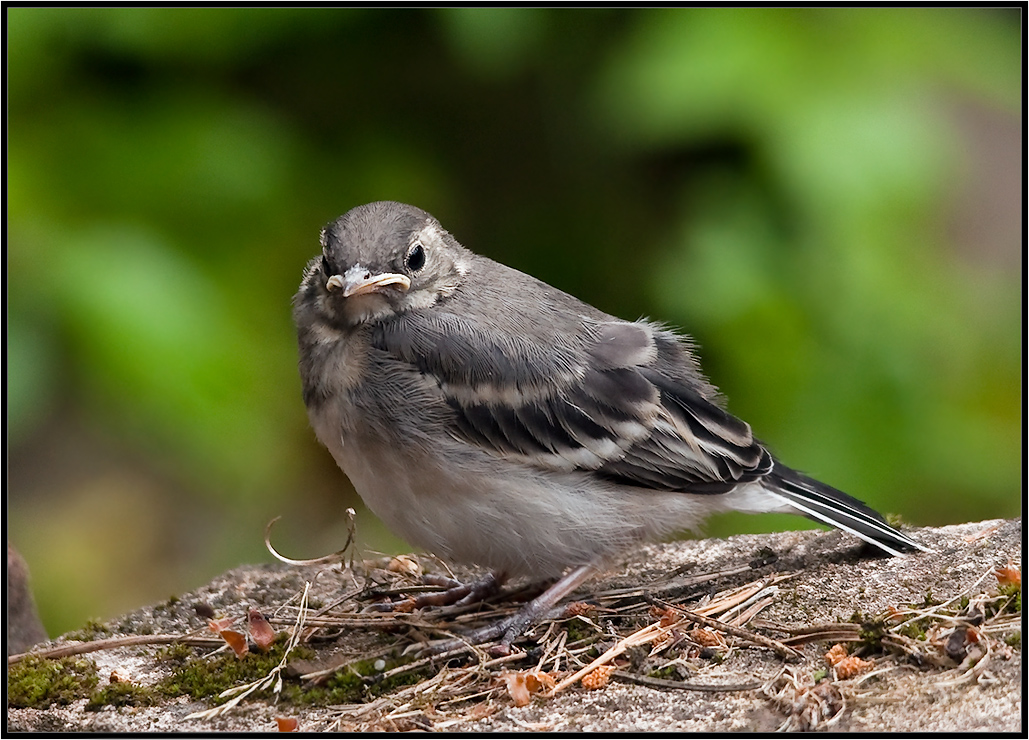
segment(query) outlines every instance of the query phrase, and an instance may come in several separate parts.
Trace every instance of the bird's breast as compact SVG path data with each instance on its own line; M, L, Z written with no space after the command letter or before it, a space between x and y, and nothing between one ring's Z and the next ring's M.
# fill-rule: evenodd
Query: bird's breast
M327 323L315 322L306 327L299 333L300 353L300 370L305 404L312 416L324 406L338 405L358 390L364 381L368 368L368 341L366 332L344 330Z

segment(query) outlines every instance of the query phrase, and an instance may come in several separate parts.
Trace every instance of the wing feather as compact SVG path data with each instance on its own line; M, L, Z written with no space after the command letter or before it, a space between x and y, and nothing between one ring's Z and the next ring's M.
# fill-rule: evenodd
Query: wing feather
M411 311L373 328L373 345L408 363L436 383L453 414L453 434L496 455L517 459L546 469L594 471L612 481L647 488L698 493L720 493L766 474L773 466L768 452L753 437L749 426L722 409L713 388L700 375L685 343L673 334L646 322L604 321L583 317L577 331L548 343L534 342L438 309L432 312Z

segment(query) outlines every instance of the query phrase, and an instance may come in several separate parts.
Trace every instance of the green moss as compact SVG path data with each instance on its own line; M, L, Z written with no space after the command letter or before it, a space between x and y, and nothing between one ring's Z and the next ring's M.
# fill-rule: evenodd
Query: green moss
M887 633L887 626L882 619L872 618L865 615L856 610L848 620L849 623L859 624L861 628L859 634L861 646L872 649L873 651L880 652L883 650L882 639Z
M647 673L648 677L675 680L680 680L678 665L674 664L670 664L662 668L658 668Z
M373 677L371 682L365 690L369 698L385 695L398 688L415 684L435 674L435 668L425 667L409 671L401 672L386 679L377 680ZM387 664L385 671L400 664L392 666ZM409 662L405 658L404 663Z
M1006 637L1004 641L1008 645L1014 648L1020 648L1021 644L1021 631L1016 631Z
M308 687L292 684L284 686L282 694L283 699L295 704L325 706L331 705L363 702L388 693L400 687L411 685L433 675L434 669L425 667L407 672L401 672L385 679L379 678L382 674L409 662L411 658L405 658L388 662L381 672L374 668L375 659L357 661L346 666L324 682L318 686Z
M814 683L818 683L828 677L828 669L821 669L814 672L812 677Z
M1022 593L1020 584L1005 584L998 587L998 591L1001 595L1011 598L1002 607L1002 611L1008 613L1021 613L1022 609Z
M175 645L165 649L159 659L176 664L171 675L154 686L158 691L169 696L187 695L193 698L220 702L219 695L227 689L258 680L269 674L281 660L285 646L282 638L266 653L249 653L241 659L229 653L210 658L197 658L185 645ZM375 660L358 661L347 666L320 684L313 686L306 686L286 680L280 694L281 700L292 704L321 706L361 702L389 692L398 687L415 683L432 674L432 668L400 673L384 680L376 679L379 675L410 660L406 658L387 663L383 671L377 671L374 666ZM316 656L310 648L299 646L290 656L302 660L311 660Z
M69 639L87 642L105 638L111 636L112 630L98 620L88 620L84 626L79 630L71 632L65 636Z
M927 631L931 628L932 624L931 620L926 617L904 623L903 625L898 627L895 631L899 634L915 640L926 640Z
M159 694L171 697L185 695L192 698L222 703L218 696L227 689L244 685L264 678L280 663L285 649L285 639L281 636L267 653L249 653L240 659L230 652L207 658L196 657L192 649L182 644L169 646L157 652L157 659L171 666L171 675L156 684L153 689ZM344 667L317 685L302 684L285 676L279 700L294 705L322 706L363 702L387 693L399 687L416 683L434 674L434 669L428 666L414 671L402 672L385 679L380 678L383 673L409 662L412 658L404 657L389 661L381 671L375 668L377 658L355 662ZM312 660L317 656L308 646L298 646L290 655L291 659Z
M283 687L282 696L283 700L295 705L302 705L325 706L339 704L358 703L364 699L365 683L361 676L348 670L343 670L318 685L306 688L297 684L290 684Z
M8 706L46 708L53 704L67 704L77 699L89 696L98 683L96 665L90 660L79 657L67 657L56 660L36 658L28 658L8 667Z
M886 631L882 623L863 623L860 633L861 645L878 652L883 650L882 641Z
M189 645L182 643L175 643L163 648L158 649L155 654L155 659L160 662L172 662L180 664L195 656L195 651Z
M567 639L567 643L575 643L592 639L596 639L598 635L596 628L592 625L577 617L568 621L565 628L568 635Z
M942 602L934 598L933 594L931 589L927 589L920 607L924 609L928 609L934 606L941 604Z
M159 704L162 698L161 693L153 688L127 682L110 683L102 689L92 694L85 707L86 711L97 711L107 706L121 707L126 706L153 706Z
M157 684L155 688L169 696L187 695L196 699L215 699L226 689L254 681L266 676L282 659L285 648L285 640L280 638L267 653L250 653L239 659L232 653L224 653L211 658L187 657L182 645L168 647L160 659L169 660L176 664L170 676ZM291 654L295 657L310 659L314 654L309 648L299 647Z

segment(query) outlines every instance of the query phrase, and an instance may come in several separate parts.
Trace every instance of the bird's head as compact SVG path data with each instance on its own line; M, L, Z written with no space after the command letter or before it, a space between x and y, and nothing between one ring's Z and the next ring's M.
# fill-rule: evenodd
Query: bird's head
M384 320L409 310L429 307L456 291L469 267L469 253L454 240L429 213L415 207L394 202L382 201L356 207L326 226L321 233L322 254L309 262L296 300L298 308L313 308L332 323L350 326Z

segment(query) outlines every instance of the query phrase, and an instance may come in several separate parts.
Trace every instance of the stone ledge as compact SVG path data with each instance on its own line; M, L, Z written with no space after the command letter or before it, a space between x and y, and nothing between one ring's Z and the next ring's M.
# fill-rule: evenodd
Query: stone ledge
M796 574L782 583L776 599L758 618L785 626L847 622L855 612L871 615L924 602L928 595L937 602L998 587L992 570L1012 562L1022 567L1022 530L1020 518L915 530L915 537L935 551L898 558L879 558L841 532L804 531L681 542L643 547L622 566L586 584L576 596L584 599L602 590L652 584L677 571L688 574L728 570L754 562L756 570L711 582L711 593L775 572ZM614 681L604 688L590 691L577 685L549 699L539 698L518 708L504 691L495 692L487 707L462 715L462 704L450 705L445 713L429 708L413 721L412 728L476 731L560 730L565 731L770 732L792 720L760 690L725 692L665 690ZM951 667L918 667L901 657L881 657L868 681L858 678L837 683L844 708L829 727L836 731L877 732L1020 732L1023 688L1021 644L1006 648L1002 635L990 635L994 648L985 667L973 676ZM186 719L189 714L212 707L210 702L182 697L168 699L159 705L85 710L86 699L44 709L8 707L7 730L13 732L265 732L276 730L275 716L297 717L300 730L339 729L403 729L404 723L352 722L335 707L299 707L273 701L263 694L214 719ZM236 616L254 607L269 615L298 594L319 569L275 565L239 567L176 601L145 608L108 622L111 635L182 634L204 626L191 605L202 601L219 612ZM720 662L702 661L688 680L708 684L770 681L787 665L772 652L758 648L732 648ZM115 669L142 686L158 680L167 669L154 659L158 646L134 646L91 652L84 656L96 663L101 688ZM374 630L355 629L316 647L315 663L342 654L356 655L382 637ZM803 644L803 660L790 666L802 684L827 667L822 656L831 643ZM337 569L316 578L311 594L326 604L354 583ZM63 637L36 649L74 644Z

